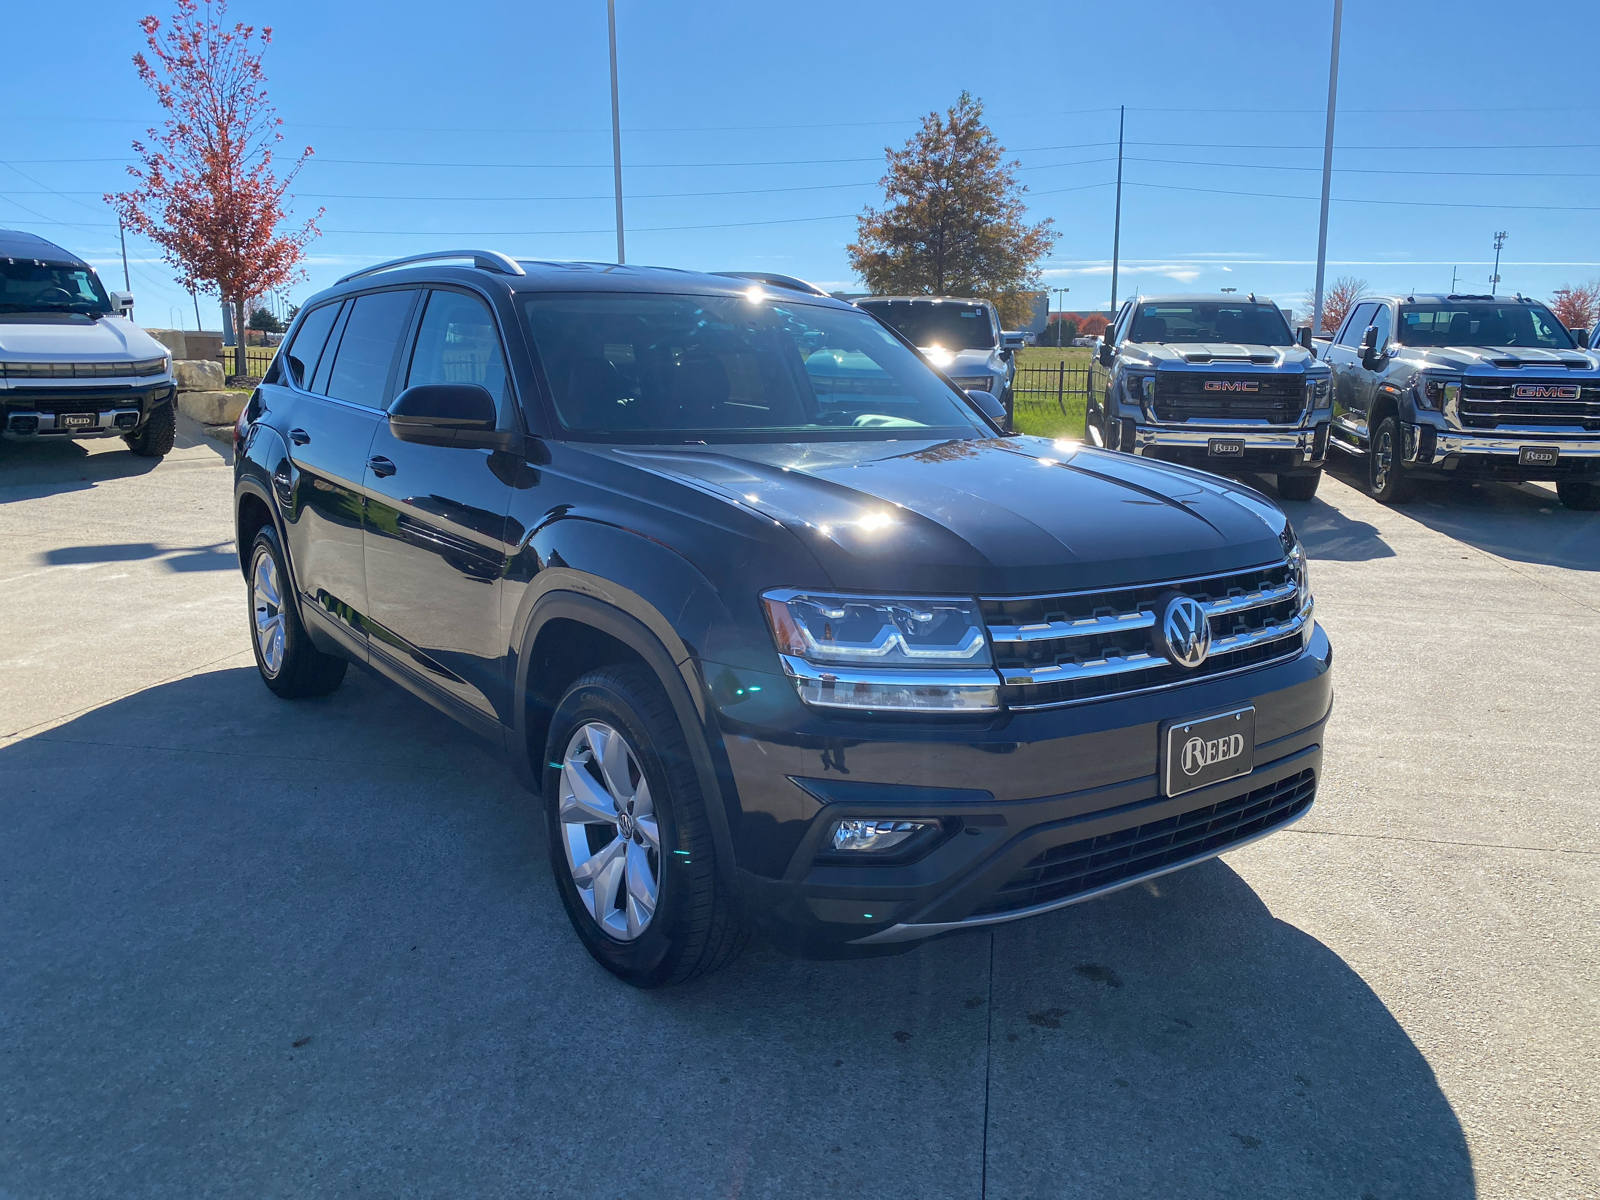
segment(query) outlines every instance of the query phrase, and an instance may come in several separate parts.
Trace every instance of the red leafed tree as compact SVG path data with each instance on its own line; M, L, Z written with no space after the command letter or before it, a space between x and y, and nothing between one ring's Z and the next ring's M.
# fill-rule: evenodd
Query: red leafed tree
M1111 323L1102 314L1092 313L1086 317L1082 318L1079 325L1080 336L1089 337L1099 337Z
M1600 280L1594 280L1587 284L1565 285L1553 291L1550 303L1551 312L1570 330L1577 329L1592 330L1600 313Z
M142 163L127 170L139 182L132 190L106 196L126 225L157 243L185 289L216 291L232 310L236 341L234 374L246 375L245 331L247 303L305 277L301 264L323 209L296 230L285 231L284 199L290 185L313 150L308 146L281 178L272 169L282 123L267 99L261 52L271 41L271 28L224 24L227 0L177 0L176 12L164 31L160 19L149 15L140 22L150 52L133 56L139 73L167 114L163 128L147 130L148 141L132 143Z
M1366 280L1351 276L1340 276L1325 290L1323 299L1322 328L1316 332L1335 332L1340 326L1349 312L1361 298L1367 295L1369 288ZM1315 298L1314 289L1308 289L1302 303L1308 322L1315 320Z

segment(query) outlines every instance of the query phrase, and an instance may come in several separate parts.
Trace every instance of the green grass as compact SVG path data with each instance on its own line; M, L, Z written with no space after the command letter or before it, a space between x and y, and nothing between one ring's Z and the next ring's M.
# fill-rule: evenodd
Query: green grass
M1053 395L1044 403L1030 403L1025 393L1014 397L1014 426L1019 433L1045 437L1061 437L1081 439L1084 433L1084 401L1082 397L1068 397L1065 402L1065 414L1057 405Z
M1094 353L1090 347L1071 347L1038 346L1024 348L1017 351L1015 360L1019 368L1028 367L1053 367L1056 363L1064 361L1071 367L1082 368L1091 362Z
M1042 390L1032 392L1020 390L1014 392L1014 424L1018 432L1039 436L1081 438L1084 430L1083 372L1093 363L1093 351L1086 347L1060 347L1027 347L1017 352L1015 361L1019 370L1018 383L1031 385ZM1066 385L1069 390L1058 405L1053 374L1057 364L1065 363L1067 371Z

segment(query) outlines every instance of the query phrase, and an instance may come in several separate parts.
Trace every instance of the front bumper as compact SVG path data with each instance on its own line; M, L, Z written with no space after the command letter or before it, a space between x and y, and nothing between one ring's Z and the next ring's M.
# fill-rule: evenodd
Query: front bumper
M1166 691L1044 711L1007 713L982 726L827 718L802 707L787 680L701 664L709 682L731 784L728 812L747 917L781 944L819 955L882 946L1025 917L1104 894L1231 850L1294 821L1310 807L1320 772L1323 731L1332 700L1331 647L1319 626L1305 651L1291 660ZM1255 769L1250 775L1170 798L1159 794L1158 745L1162 724L1246 705L1257 707ZM850 818L939 820L944 838L914 862L845 864L818 859L834 821ZM1036 885L1036 860L1048 851L1088 865Z
M1160 425L1124 420L1122 439L1125 448L1146 457L1209 469L1231 469L1274 471L1314 470L1322 466L1327 454L1328 422L1293 428L1231 425L1223 423ZM1244 442L1243 455L1215 455L1210 451L1216 439Z
M175 399L175 387L169 379L139 387L117 386L91 387L13 388L0 390L0 435L15 442L57 438L72 439L126 436L136 431L154 409ZM93 425L85 425L71 418L92 418Z
M1422 473L1436 472L1444 476L1460 478L1495 478L1525 480L1555 480L1600 477L1600 434L1553 434L1547 429L1516 429L1504 427L1482 432L1441 429L1430 424L1406 425L1404 455L1407 465ZM1523 448L1556 449L1557 462L1550 466L1539 466L1522 462Z

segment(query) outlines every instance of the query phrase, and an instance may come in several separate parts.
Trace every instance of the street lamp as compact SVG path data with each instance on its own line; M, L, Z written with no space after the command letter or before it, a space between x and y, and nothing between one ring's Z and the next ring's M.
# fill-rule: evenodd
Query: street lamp
M1058 301L1057 310L1058 314L1057 323L1057 345L1059 349L1062 344L1062 326L1064 322L1064 296L1070 292L1070 288L1063 287L1052 289L1057 295Z

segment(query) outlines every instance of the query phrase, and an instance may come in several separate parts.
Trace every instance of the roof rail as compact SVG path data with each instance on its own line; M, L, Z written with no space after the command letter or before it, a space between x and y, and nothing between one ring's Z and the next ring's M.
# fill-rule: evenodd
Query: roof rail
M727 271L713 273L723 277L749 280L825 298L829 294L816 286L798 278L782 274L762 272Z
M527 273L515 260L497 251L466 249L417 254L387 261L350 273L337 280L338 285L360 278L404 266L426 262L460 259L471 259L475 268L513 276L523 276Z

